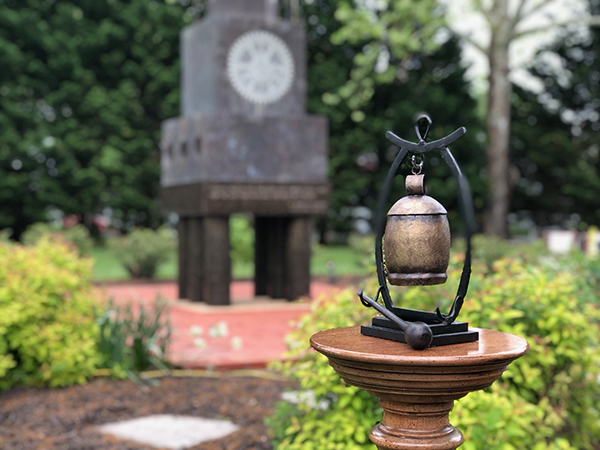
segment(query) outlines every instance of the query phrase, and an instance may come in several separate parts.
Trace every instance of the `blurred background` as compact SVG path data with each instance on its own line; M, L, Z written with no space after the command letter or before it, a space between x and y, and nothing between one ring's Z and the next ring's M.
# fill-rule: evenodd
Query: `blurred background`
M351 232L369 233L376 193L397 150L384 138L387 130L413 140L414 115L426 110L434 120L432 139L465 125L469 133L451 149L471 182L481 231L502 237L537 236L550 227L583 232L600 221L596 198L600 185L598 170L599 90L598 29L589 27L600 7L597 2L521 2L401 1L282 0L280 4L282 17L304 23L308 32L308 113L325 114L330 120L329 173L333 188L330 211L316 222L315 237L320 244L346 244ZM160 121L179 114L179 33L183 27L204 16L205 2L188 0L105 0L99 1L5 0L0 3L0 205L0 225L16 241L33 223L46 222L60 228L82 223L95 238L176 221L176 217L161 217L158 206ZM453 226L458 229L454 183L445 165L434 155L426 162L430 192L447 206Z
M463 126L468 132L450 148L470 183L479 228L474 240L474 276L461 320L526 337L532 349L491 390L471 395L458 403L451 421L466 434L464 449L600 450L600 262L598 258L600 214L600 0L274 0L279 16L307 28L307 112L329 118L328 171L331 193L328 213L315 218L311 236L313 285L315 301L267 305L265 310L221 309L179 300L174 281L178 273L176 215L160 212L161 122L180 115L180 30L208 14L204 0L0 0L0 391L23 385L61 387L93 380L87 385L55 390L18 389L0 393L0 448L87 448L100 437L93 430L77 428L154 412L230 418L255 427L218 448L245 449L370 448L367 431L381 417L378 403L365 392L343 386L325 361L305 352L311 335L320 330L368 322L373 314L356 301L357 284L374 294L373 213L379 190L398 149L385 139L386 131L415 142L414 117L425 111L434 119L429 139L438 139ZM155 381L174 367L215 368L211 358L257 354L269 346L273 352L254 362L262 367L271 359L287 359L272 366L282 378L257 375L270 394L257 394L248 372L234 380L202 372L195 379ZM429 194L445 205L455 240L449 274L457 281L462 263L461 232L455 181L445 163L432 151L424 160ZM229 218L233 285L245 299L258 302L248 280L254 275L254 218L236 213ZM427 290L401 289L394 293L398 306L445 308L453 297L456 282ZM276 403L291 380L300 393L293 401ZM403 181L397 177L390 202L404 195ZM128 391L131 399L115 405L116 388ZM127 378L139 384L121 384L106 378ZM142 283L132 278L170 280L163 283ZM177 352L184 353L188 366L179 362Z

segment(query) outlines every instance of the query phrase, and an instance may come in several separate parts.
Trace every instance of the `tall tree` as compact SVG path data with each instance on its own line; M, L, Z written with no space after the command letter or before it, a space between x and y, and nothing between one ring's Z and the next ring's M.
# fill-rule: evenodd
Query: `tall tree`
M484 43L466 34L461 35L486 57L489 67L486 126L488 138L487 161L487 168L490 186L490 191L484 218L484 232L508 238L507 216L510 210L510 185L509 174L510 164L509 157L510 149L512 84L509 77L512 68L509 56L510 47L517 41L529 35L575 23L592 25L600 23L597 16L575 14L567 9L561 14L552 14L552 7L561 3L556 0L491 0L487 2L480 0L471 0L471 6L484 18L489 30L489 39ZM540 25L528 25L535 14L543 14L549 19ZM455 29L460 33L461 24L456 22Z
M157 152L161 120L178 114L179 34L181 27L192 19L184 6L159 0L0 0L0 79L0 228L12 227L18 236L30 222L47 219L48 207L79 216L87 222L106 207L112 209L114 218L123 225L155 225L158 219L157 196L159 168Z

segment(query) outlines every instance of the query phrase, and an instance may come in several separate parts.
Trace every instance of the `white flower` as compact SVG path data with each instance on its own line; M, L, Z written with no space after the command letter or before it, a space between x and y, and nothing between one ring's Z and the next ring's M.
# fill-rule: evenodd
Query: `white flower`
M200 326L192 326L189 331L192 336L200 336L202 335L204 331L202 327Z
M228 327L226 322L222 321L217 323L210 328L208 332L209 336L214 338L219 337L224 337L228 336Z
M234 350L238 350L242 348L243 343L242 338L238 336L235 336L231 338L231 348Z

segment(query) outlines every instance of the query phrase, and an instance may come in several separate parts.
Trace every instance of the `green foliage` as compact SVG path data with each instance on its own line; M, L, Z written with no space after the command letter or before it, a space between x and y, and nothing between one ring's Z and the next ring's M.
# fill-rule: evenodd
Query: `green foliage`
M180 3L161 0L62 0L58 2L42 0L7 0L0 3L0 66L11 68L0 73L0 228L13 227L17 239L28 224L46 220L47 210L52 208L87 219L107 206L112 209L117 226L147 225L158 223L157 195L159 183L158 147L161 121L179 114L179 33L183 25L191 22L192 17Z
M165 368L165 355L170 339L171 332L168 315L168 307L167 302L158 298L148 309L141 302L136 312L129 304L123 309L111 302L107 310L96 319L99 329L98 349L100 356L99 368L111 368L111 372L117 376L122 376L129 372L141 372L152 367Z
M235 214L230 217L230 242L231 248L230 253L232 261L237 264L242 263L249 264L254 262L254 242L255 236L251 218L246 215Z
M172 230L164 226L155 231L151 229L139 228L134 229L128 234L119 238L112 239L108 242L109 246L132 277L137 278L154 278L159 265L168 260L176 245L175 233Z
M6 389L14 385L59 386L85 382L96 366L98 359L96 350L97 330L94 321L94 307L97 297L88 280L91 274L91 260L80 258L69 246L42 237L38 243L30 247L0 242L0 389Z
M600 443L600 387L597 382L600 371L600 339L598 333L600 314L596 305L591 302L594 293L578 284L577 279L581 274L544 267L527 266L513 260L500 260L489 275L480 279L481 284L466 304L462 319L479 326L496 329L526 337L531 349L526 356L512 364L500 382L522 399L524 413L529 409L529 414L514 414L510 421L527 433L522 436L506 436L515 448L564 448L559 438L567 439L575 448L591 449ZM454 414L458 419L457 424L462 424L460 401ZM531 420L531 424L520 422L524 417ZM468 434L473 429L468 426L464 428ZM543 441L548 447L539 447ZM537 406L535 411L531 409L531 405Z
M341 25L331 36L331 42L336 45L350 44L360 49L352 58L352 68L349 79L334 92L328 94L323 98L326 103L336 105L343 101L353 110L351 117L354 122L363 122L365 115L361 108L373 98L377 84L390 84L396 80L398 67L390 61L409 60L416 53L427 54L440 47L432 37L444 23L439 13L435 13L437 0L423 0L418 3L407 0L382 0L374 7L363 2L338 1L335 17Z
M575 449L566 438L556 438L556 428L561 426L563 422L553 410L549 403L545 401L537 405L527 402L514 391L506 388L504 384L498 382L486 391L477 391L458 401L451 415L451 423L461 429L465 438L465 442L460 448L464 450L515 450L520 449L543 450L564 450Z
M28 227L21 237L21 242L25 245L33 245L45 238L54 239L60 239L66 243L74 245L80 256L88 256L94 246L94 242L87 228L81 224L77 224L69 228L60 229L52 227L49 223L39 222Z
M598 299L590 286L578 282L581 272L566 270L559 263L553 262L543 265L530 265L514 259L502 259L494 263L490 270L483 265L475 266L469 293L460 318L473 326L494 329L519 335L527 339L531 348L528 354L512 364L500 380L485 392L474 393L456 403L451 422L463 432L467 439L466 449L592 449L600 443L600 350ZM364 425L366 430L377 421L378 402L361 394L360 407L353 411L352 401L358 394L356 388L345 388L321 355L306 352L310 336L321 329L365 323L372 315L372 311L362 307L353 291L349 290L331 298L322 298L315 302L310 314L301 319L296 330L290 335L288 343L292 356L302 356L299 362L282 363L278 368L299 383L301 389L314 391L317 403L323 400L330 402L325 411L304 409L300 406L278 405L270 422L276 448L342 448L352 445L373 448L348 434L336 436L328 425L346 414L356 414L357 423ZM394 302L404 307L433 310L439 303L443 311L451 303L460 274L460 258L455 258L449 273L450 283L436 287L399 289ZM374 293L377 287L373 279L366 290Z

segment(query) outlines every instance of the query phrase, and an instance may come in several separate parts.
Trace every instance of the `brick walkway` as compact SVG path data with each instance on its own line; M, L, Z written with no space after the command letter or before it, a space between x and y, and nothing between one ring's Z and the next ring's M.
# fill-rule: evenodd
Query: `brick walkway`
M137 284L129 284L117 283L100 287L118 303L133 302L142 302L148 306L158 295L168 301L171 324L173 331L168 357L169 361L180 367L192 369L209 368L221 370L264 367L268 361L282 359L286 349L284 339L285 335L291 330L291 322L309 311L310 307L309 301L291 303L283 300L275 300L264 297L253 297L253 283L249 281L237 281L231 284L232 306L210 306L178 299L176 283L172 282ZM311 287L311 298L321 294L339 291L341 287L321 282L312 282Z

